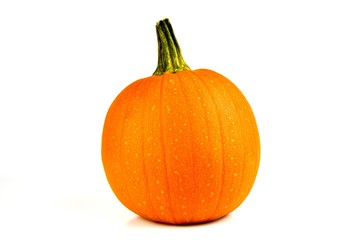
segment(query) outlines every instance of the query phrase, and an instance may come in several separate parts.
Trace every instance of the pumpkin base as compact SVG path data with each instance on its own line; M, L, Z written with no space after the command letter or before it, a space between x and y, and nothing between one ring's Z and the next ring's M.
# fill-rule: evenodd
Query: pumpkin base
M226 215L213 219L209 220L203 220L190 222L178 223L173 222L159 221L155 220L140 216L137 216L135 220L138 222L140 220L147 222L143 224L155 224L171 226L186 227L202 225L212 224L216 222L226 220L230 218L230 214L226 214Z

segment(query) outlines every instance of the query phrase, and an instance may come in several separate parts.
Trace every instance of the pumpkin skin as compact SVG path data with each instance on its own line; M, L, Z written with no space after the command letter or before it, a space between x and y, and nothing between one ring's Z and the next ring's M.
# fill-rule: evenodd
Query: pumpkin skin
M216 72L205 69L191 70L187 69L173 73L166 72L133 82L119 94L109 108L104 124L102 140L102 160L107 179L117 198L129 209L140 216L153 221L174 224L185 224L207 222L220 218L233 211L245 200L255 181L260 159L260 140L256 122L251 107L242 93L231 81Z

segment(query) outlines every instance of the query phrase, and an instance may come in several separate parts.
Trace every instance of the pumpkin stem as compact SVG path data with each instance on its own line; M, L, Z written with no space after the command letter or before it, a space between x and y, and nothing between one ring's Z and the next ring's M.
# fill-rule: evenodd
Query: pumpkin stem
M181 51L175 36L171 25L168 18L160 21L156 25L157 36L158 44L158 64L156 69L153 75L161 75L165 73L174 73L179 72L185 70L191 70L185 62L182 56Z

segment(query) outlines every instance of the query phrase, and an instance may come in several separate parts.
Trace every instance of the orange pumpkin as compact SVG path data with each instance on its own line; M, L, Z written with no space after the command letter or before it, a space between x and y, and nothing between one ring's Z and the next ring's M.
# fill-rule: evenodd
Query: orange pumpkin
M211 221L222 217L234 210L242 203L249 193L255 180L260 160L260 139L255 119L250 106L243 94L230 80L211 70L201 69L192 71L183 60L180 49L168 19L164 19L156 24L159 49L158 67L152 76L133 82L119 94L109 108L104 125L102 140L102 160L108 182L118 199L129 209L140 216L153 221L174 224L187 224Z

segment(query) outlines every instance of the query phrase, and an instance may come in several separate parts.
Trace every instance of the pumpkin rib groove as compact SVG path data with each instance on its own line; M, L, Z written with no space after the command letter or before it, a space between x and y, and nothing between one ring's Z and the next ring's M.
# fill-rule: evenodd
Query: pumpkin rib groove
M139 212L138 208L134 202L134 201L131 196L133 195L129 193L131 192L129 189L130 184L123 184L125 185L124 189L129 200L129 204L130 204L129 208L134 212ZM128 103L130 104L125 104L123 117L120 122L124 123L126 116L130 111L130 107L132 104ZM135 91L138 89L141 84L141 81L137 81L138 84L133 86L132 88L129 88L129 96L134 96ZM120 128L119 138L121 142L124 136L124 132L125 124L121 124L121 130ZM122 144L120 144L119 151L120 152L122 151L122 147L121 149ZM124 97L125 99L129 99L128 97ZM131 102L134 103L134 100ZM129 98L132 99L132 97ZM119 160L122 161L122 159ZM118 196L117 196L118 198L120 197Z
M124 184L127 192L127 197L128 197L132 207L132 211L137 212L139 212L139 210L135 203L133 197L132 199L132 194L129 193L131 192L129 188L130 186L130 184L126 183L128 184ZM130 106L133 104L128 103L130 104L126 104L124 108L124 117L122 121L124 123L125 120L127 115L130 111L131 110ZM138 81L138 84L131 89L132 90L130 96L133 96L141 84L141 81ZM119 138L122 142L122 140L124 136L124 132L125 124L122 124L121 130L120 133ZM132 99L132 103L134 104L134 99L131 97L129 98ZM120 152L122 151L121 147L120 148ZM120 160L122 160L121 158Z
M237 195L235 196L239 196L239 199L237 198L236 197L232 203L233 209L237 208L245 199L245 197L249 194L250 188L249 190L249 186L245 185L248 183L243 180L246 178L246 174L248 173L245 173L244 169L246 169L246 154L245 152L243 153L244 157L243 156L244 161L242 161L242 171L241 169L242 174L239 187L238 186ZM238 101L235 100L233 94L229 94L231 99L238 109L241 109L241 107ZM242 97L242 101L245 101L248 105L248 103L244 95L239 91ZM242 118L241 113L242 112L238 111L237 112L241 119ZM222 80L220 75L217 74L216 77L221 80ZM242 191L246 191L242 197ZM229 88L225 88L225 91L229 90L227 89ZM229 81L228 84L230 84ZM237 90L239 89L237 88L236 88ZM246 137L249 138L249 136ZM237 86L232 86L235 87Z
M206 110L204 106L203 107L203 103L202 106L204 116L203 118L206 124L207 128L206 127L207 135L207 141L209 142L209 146L211 146L215 143L213 143L213 139L210 136L210 131L208 126L210 126L211 121L209 121L209 118L206 112ZM202 99L201 95L198 90L196 90L197 94L197 98ZM197 85L195 84L194 81L189 80L192 79L192 77L188 77L191 78L189 79L188 84L192 83L195 86ZM211 156L211 152L209 148L208 150L207 155L209 157ZM192 76L192 73L190 72L188 72L187 75ZM194 87L194 89L198 89L195 87ZM201 102L204 103L204 100ZM202 119L201 117L198 118ZM189 98L188 101L190 101ZM201 218L203 217L198 217ZM194 145L193 143L192 145ZM184 72L185 74L185 71ZM194 78L194 75L193 76Z
M230 205L231 205L232 210L238 207L244 200L244 197L242 200L241 194L244 189L245 182L244 181L246 174L244 170L245 170L246 160L245 162L246 157L246 153L244 151L243 155L242 153L244 161L242 161L242 167L240 172L242 173L240 178L240 182L237 188L239 188L235 191L237 192L236 197L235 197ZM249 193L245 193L246 197L248 194Z
M260 160L260 156L256 156L254 159L253 163L255 163L255 166L253 166L253 171L249 174L253 180L252 182L248 184L247 188L241 203L238 204L240 204L244 201L252 189L255 182L255 179L257 175ZM251 142L253 146L252 146L259 154L260 150L259 134L257 126L256 125L253 129L253 132L249 133L247 137L248 137L254 140L249 142ZM231 85L236 88L238 92L242 95L243 99L242 99L247 105L247 109L249 113L249 117L252 117L253 122L256 122L256 120L252 109L248 101L244 95L232 82L228 81L228 84ZM242 181L243 185L247 182ZM253 136L258 136L256 137L251 137ZM217 74L220 76L222 75ZM244 161L247 162L249 161ZM250 178L249 176L248 179Z
M155 209L154 204L150 195L152 195L151 194L149 190L149 183L148 174L146 170L145 157L145 149L144 145L145 141L145 128L144 124L148 122L145 118L145 111L146 106L144 100L141 105L142 111L141 110L142 114L141 119L142 119L141 130L141 148L142 154L141 152L142 158L142 169L144 178L144 182L146 190L147 198L148 198L146 203L150 202L150 205L152 209L153 214L153 218L155 215L159 220L160 218ZM148 90L150 88L149 83L148 85L143 87L144 90ZM144 83L148 83L148 81L143 81L143 85L147 85ZM150 84L150 79L149 82Z
M195 199L194 195L196 195L196 190L194 174L195 173L194 168L194 162L195 156L194 151L195 150L191 149L192 153L191 154L191 164L192 174L191 172L192 181L191 181L193 186L192 187L193 191L192 189L193 198L191 199ZM190 102L190 100L187 94L186 93L185 87L183 85L183 79L181 78L181 74L177 74L179 82L179 84L185 104ZM187 115L187 125L190 133L192 130L192 121L190 120L189 113ZM195 210L194 212L192 209L191 213L190 222L193 222ZM192 146L194 146L194 139L192 138L190 139L191 145ZM189 72L187 71L183 71L183 74L186 75L185 73Z
M235 210L246 198L250 192L253 186L258 171L260 156L255 157L253 162L257 164L253 168L252 172L247 174L252 176L253 182L249 183L245 182L244 179L249 179L249 175L247 178L243 170L242 171L242 175L240 183L239 189L236 196L239 196L239 199L236 198L232 204ZM227 80L226 84L234 89L236 89L239 95L242 96L242 100L246 104L248 112L249 117L252 117L253 122L256 122L254 114L250 105L247 99L241 91L230 81L222 75L216 72L215 77L220 81ZM258 128L256 127L254 128L254 132L247 134L247 142L250 142L248 138L254 139L252 146L258 153L260 148L259 137L255 138L251 136L259 136ZM229 93L229 88L224 86L224 91L228 93L232 101L238 109L243 109L240 107L245 105L241 104L239 100L235 100L234 94ZM245 165L246 165L247 160L242 161L242 170L243 169L247 169ZM237 111L238 115L242 118L240 111ZM245 193L241 194L242 191L246 191ZM208 71L205 73L209 75ZM236 203L237 200L241 202ZM244 155L244 159L247 157Z
M239 184L236 191L237 193L235 196L235 197L231 203L230 206L233 210L234 209L241 203L237 203L238 197L239 195L240 197L240 192L243 190L244 186L243 186L245 182L244 183L245 175L246 175L244 171L246 162L245 159L246 155L244 151L243 155L242 153L244 161L242 161L242 164L240 172L242 173L240 179ZM237 109L241 109L241 108L238 103L234 98L233 96L234 95L229 92L229 88L225 87L224 88L222 84L222 88L225 93L230 96L230 99ZM202 73L211 77L215 78L216 78L220 81L224 82L224 77L216 73L216 75L213 71L212 77L211 74L207 71L203 71ZM242 117L240 111L237 111L237 115L242 119ZM244 98L243 93L242 96Z
M213 94L207 85L204 81L203 77L196 73L196 71L192 71L192 75L193 73L200 81L206 90L212 100L218 121L219 128L220 132L220 136L222 153L221 162L222 160L222 171L221 169L222 176L221 180L220 189L217 195L218 197L216 206L212 214L211 213L209 219L214 219L214 215L217 215L218 210L220 201L220 195L221 197L224 190L225 174L225 161L224 142L224 138L222 133L224 132L221 119L219 115L219 110Z
M168 174L168 170L166 161L165 148L164 139L165 141L164 130L163 118L164 110L164 106L163 102L164 94L164 82L165 84L167 74L163 74L160 79L161 83L160 90L160 104L159 102L160 110L160 117L159 115L160 127L159 129L160 133L160 141L162 148L162 149L161 153L162 157L161 161L163 162L165 171L165 179L167 191L166 190L169 206L169 214L174 224L178 224L176 222L175 216L173 214L173 208L170 194L170 190Z

